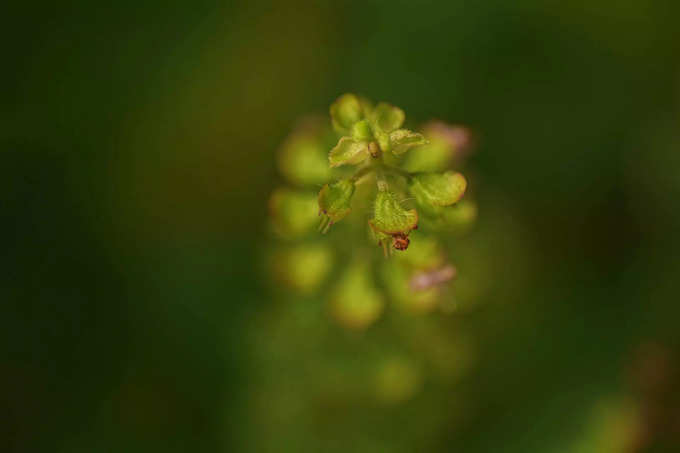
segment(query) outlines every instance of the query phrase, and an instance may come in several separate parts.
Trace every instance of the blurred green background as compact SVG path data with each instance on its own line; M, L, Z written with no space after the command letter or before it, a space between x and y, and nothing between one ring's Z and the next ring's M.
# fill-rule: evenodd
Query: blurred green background
M672 0L582 0L214 2L12 2L3 6L0 46L2 53L0 125L0 345L0 451L100 452L203 451L341 452L597 452L680 451L680 306L678 302L680 209L680 3ZM362 336L350 335L330 322L293 307L320 305L320 300L285 300L263 271L262 256L267 247L267 197L278 183L274 153L301 114L324 112L339 94L350 91L402 106L413 123L435 118L469 125L480 139L470 164L480 209L479 224L460 252L460 269L475 274L475 309L403 320L397 330L380 323ZM401 401L380 397L391 373L418 388ZM421 368L407 364L430 354L437 357ZM373 366L378 367L377 394L373 390Z

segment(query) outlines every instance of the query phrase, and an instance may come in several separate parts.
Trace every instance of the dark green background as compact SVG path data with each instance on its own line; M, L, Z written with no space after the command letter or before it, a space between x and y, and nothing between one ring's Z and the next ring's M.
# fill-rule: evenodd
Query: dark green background
M636 346L653 340L678 356L678 298L680 209L680 3L670 0L601 0L274 2L121 2L9 3L0 15L1 85L0 130L0 412L0 448L4 451L165 451L377 451L564 452L583 435L590 407L602 397L630 392L625 376ZM266 244L266 199L278 182L273 154L300 114L323 112L339 94L349 91L402 106L411 122L436 118L468 124L480 137L471 165L480 203L480 233L470 246L487 248L482 308L449 323L465 327L477 340L476 365L461 384L428 389L405 407L371 407L353 400L317 425L292 411L281 432L261 421L257 375L271 373L271 379L295 379L285 369L316 358L302 347L294 360L271 356L280 368L268 367L251 338L271 334L255 321L264 314L276 317L280 289L270 285L260 263ZM449 414L447 407L462 392L467 396L463 413ZM288 334L304 344L305 331L290 327Z

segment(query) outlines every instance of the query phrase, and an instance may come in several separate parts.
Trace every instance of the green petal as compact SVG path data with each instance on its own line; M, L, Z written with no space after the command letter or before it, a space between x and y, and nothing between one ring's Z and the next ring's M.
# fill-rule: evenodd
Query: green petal
M334 148L329 152L329 160L331 167L335 167L343 165L355 165L363 161L369 155L367 142L356 141L350 137L342 137Z
M390 133L389 138L392 152L397 155L402 154L409 150L410 148L423 145L428 143L423 135L406 129L399 129Z
M374 230L387 234L399 234L397 233L407 234L418 225L418 216L415 209L407 210L402 207L394 194L388 191L379 191L375 201L374 212L374 218L368 222Z
M464 195L467 185L466 180L462 174L450 171L445 173L428 173L418 174L412 178L409 187L411 192L420 204L428 204L434 206L448 206L457 202Z
M353 124L361 120L364 116L361 102L357 96L353 94L344 94L337 99L330 107L330 111L333 127L340 133L345 134L349 133Z

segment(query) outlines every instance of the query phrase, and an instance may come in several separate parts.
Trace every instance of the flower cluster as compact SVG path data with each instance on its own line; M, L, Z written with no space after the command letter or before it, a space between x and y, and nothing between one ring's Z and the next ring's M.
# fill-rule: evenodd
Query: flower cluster
M436 307L456 273L436 238L444 233L465 231L476 217L476 204L462 199L468 185L466 178L450 167L460 165L471 139L467 128L432 121L417 132L404 128L405 114L400 108L381 102L375 105L366 99L352 94L344 94L330 106L332 130L326 122L316 119L304 121L283 145L279 153L279 169L290 185L274 192L270 200L272 229L282 239L272 257L272 267L278 280L303 293L313 293L327 283L331 314L346 327L364 328L379 318L385 303L385 293L408 308L422 311ZM370 237L390 260L378 260L361 236ZM325 236L313 233L314 228L326 234L334 224L333 234ZM339 270L337 278L328 279L335 269Z

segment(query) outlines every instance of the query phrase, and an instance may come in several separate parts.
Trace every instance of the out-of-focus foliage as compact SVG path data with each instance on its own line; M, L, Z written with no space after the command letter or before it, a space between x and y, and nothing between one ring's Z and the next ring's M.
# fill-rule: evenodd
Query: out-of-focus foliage
M373 323L381 314L384 304L384 299L380 292L375 288L370 267L362 263L351 263L347 269L343 270L335 288L330 295L330 310L335 318L343 325L351 328L362 329Z
M4 2L0 30L0 239L0 450L11 452L377 452L554 452L615 451L624 443L626 453L669 453L678 449L678 318L680 151L680 3L672 0L363 1L87 2ZM354 257L340 240L344 228L369 237L366 224L372 210L367 184L356 185L354 213L365 213L356 226L348 215L321 242L313 229L269 255L268 232L306 222L272 225L267 202L284 175L293 190L317 193L334 175L325 163L338 138L332 132L321 147L290 147L305 152L296 165L282 149L294 120L306 112L325 112L329 100L346 90L393 102L408 114L402 127L422 132L430 143L393 158L409 171L456 171L464 174L478 211L461 200L446 215L477 219L464 237L430 220L429 228L446 238L437 248L422 245L425 215L407 250L387 262L395 271L371 275L386 302L381 318L361 334L329 322L329 306L313 294L332 294L331 269L348 269L352 257L368 263L375 252ZM435 299L448 315L431 312L434 298L403 298L406 274L428 262L441 270L441 255L457 265L455 284ZM287 272L263 278L287 253L303 253L316 271L300 296L281 289ZM361 141L370 127L367 119L347 133ZM433 118L467 126L443 132ZM343 179L347 165L331 170Z

